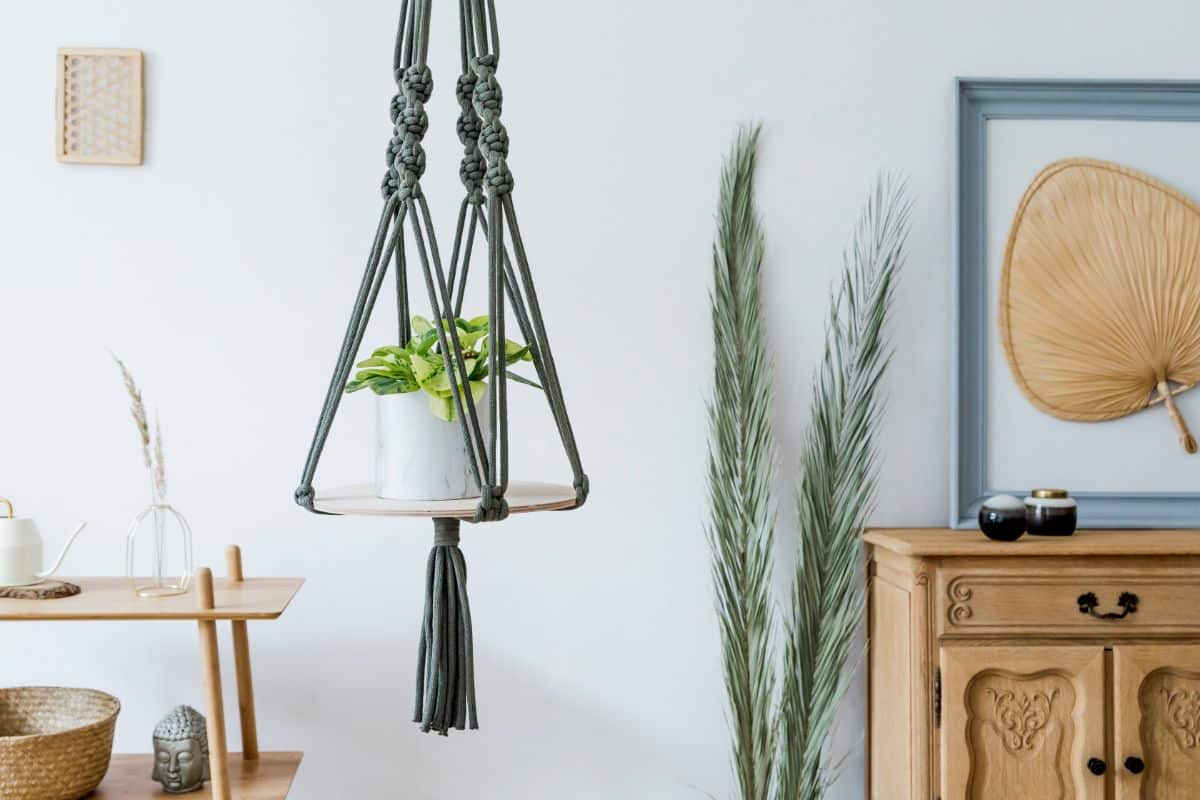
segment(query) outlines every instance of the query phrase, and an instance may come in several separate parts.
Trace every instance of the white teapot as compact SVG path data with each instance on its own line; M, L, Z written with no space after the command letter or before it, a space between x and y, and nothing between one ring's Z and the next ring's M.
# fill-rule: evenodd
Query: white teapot
M0 498L0 586L22 586L35 584L46 580L58 569L71 545L86 523L80 523L68 539L56 562L49 570L42 571L43 559L43 541L32 518L15 516L12 503L4 498ZM7 515L3 515L6 507Z

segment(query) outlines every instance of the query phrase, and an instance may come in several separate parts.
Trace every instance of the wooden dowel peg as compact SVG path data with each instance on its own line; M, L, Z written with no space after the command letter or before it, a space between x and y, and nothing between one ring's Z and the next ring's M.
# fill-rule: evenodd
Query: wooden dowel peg
M213 800L232 800L228 764L228 754L223 705L216 623L211 620L200 620L198 624L204 688L205 691L211 779L211 791ZM197 589L198 607L202 610L212 610L215 606L212 572L207 568L199 568L195 577Z
M233 620L231 624L233 639L241 731L243 760L251 760L259 758L256 722L256 717L247 623L245 620ZM226 552L227 574L233 584L244 582L244 578L240 548L235 545L227 548Z
M1178 408L1167 380L1160 380L1157 388L1171 418L1179 432L1180 440L1184 450L1189 454L1194 454L1198 451L1197 441L1191 433L1186 422Z

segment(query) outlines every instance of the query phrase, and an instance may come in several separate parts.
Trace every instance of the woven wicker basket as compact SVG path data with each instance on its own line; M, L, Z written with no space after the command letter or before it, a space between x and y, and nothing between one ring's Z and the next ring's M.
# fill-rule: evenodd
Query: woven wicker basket
M120 708L117 698L95 690L48 687L0 688L0 797L4 800L78 800L93 791L100 783L108 770L116 721Z

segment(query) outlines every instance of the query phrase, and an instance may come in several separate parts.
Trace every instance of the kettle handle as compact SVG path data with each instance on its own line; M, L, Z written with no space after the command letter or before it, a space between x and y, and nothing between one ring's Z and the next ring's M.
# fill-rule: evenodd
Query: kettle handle
M11 519L15 518L15 513L13 505L11 501L4 497L0 497L0 503L6 506L8 511L7 518Z
M72 544L78 535L88 523L84 522L79 524L72 534L68 538L59 555L55 563L48 571L36 573L39 579L46 579L53 575L61 565L66 555Z

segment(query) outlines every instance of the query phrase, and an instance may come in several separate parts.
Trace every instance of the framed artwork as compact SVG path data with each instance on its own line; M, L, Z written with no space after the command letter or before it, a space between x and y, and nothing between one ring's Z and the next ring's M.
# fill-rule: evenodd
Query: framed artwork
M1079 501L1079 526L1097 528L1200 528L1200 455L1189 455L1179 446L1173 424L1162 408L1103 422L1068 421L1040 410L1023 394L1009 367L1000 338L1000 279L1010 228L1027 187L1047 165L1066 159L1097 159L1143 173L1196 201L1200 193L1200 81L961 79L957 80L957 145L955 219L955 345L953 357L950 525L974 528L981 500L998 492L1022 496L1037 485L1067 488ZM1200 388L1174 397L1182 415L1200 422Z
M60 48L57 53L55 156L60 163L139 165L143 162L144 99L143 92L143 54L140 50L101 48Z

